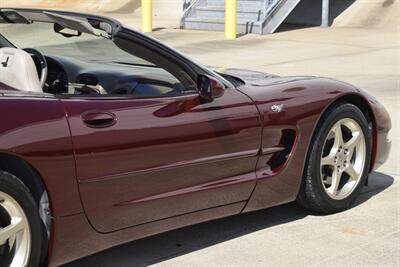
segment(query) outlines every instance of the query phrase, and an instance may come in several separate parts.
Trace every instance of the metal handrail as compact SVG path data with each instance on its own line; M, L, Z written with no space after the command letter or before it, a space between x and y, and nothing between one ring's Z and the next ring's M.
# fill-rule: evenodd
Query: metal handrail
M264 17L265 18L267 18L270 13L273 12L282 0L264 0L265 7L264 12L265 10Z
M260 23L260 34L261 34L263 30L263 26L267 20L270 14L275 11L284 0L263 0L264 2L264 7L262 19L259 23ZM195 9L203 0L193 0L190 4L184 11L180 21L180 27L182 28L184 27L185 19L188 18Z
M260 24L259 30L260 28L260 34L264 33L263 32L264 25L267 20L269 16L279 5L283 0L264 0L265 7L264 12L263 20Z
M203 0L193 0L189 6L185 9L182 15L180 22L180 26L182 29L184 25L184 21L193 11L200 3Z

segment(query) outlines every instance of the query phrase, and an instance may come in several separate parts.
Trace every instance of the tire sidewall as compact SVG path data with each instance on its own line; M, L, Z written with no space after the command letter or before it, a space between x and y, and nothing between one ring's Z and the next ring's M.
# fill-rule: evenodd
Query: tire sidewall
M318 133L313 143L309 162L310 166L308 175L314 178L313 183L319 196L322 206L325 206L328 211L333 212L341 211L351 206L361 191L368 176L371 159L372 133L371 128L364 115L357 107L351 104L341 104L332 109L322 120ZM321 177L320 168L320 164L322 152L327 137L334 124L341 120L347 118L352 119L358 123L365 137L366 149L366 156L363 173L356 187L350 195L344 199L340 200L332 199L325 190Z

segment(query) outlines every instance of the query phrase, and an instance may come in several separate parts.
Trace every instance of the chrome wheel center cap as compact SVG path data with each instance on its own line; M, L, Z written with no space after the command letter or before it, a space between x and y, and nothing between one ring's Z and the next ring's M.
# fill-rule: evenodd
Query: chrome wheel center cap
M341 165L345 164L347 160L347 156L343 154L345 153L341 152L340 153L338 156L339 162L337 162Z

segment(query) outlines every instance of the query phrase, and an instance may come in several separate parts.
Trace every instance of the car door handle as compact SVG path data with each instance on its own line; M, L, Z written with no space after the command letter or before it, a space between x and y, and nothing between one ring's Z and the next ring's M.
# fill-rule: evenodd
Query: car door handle
M110 112L104 111L90 111L83 114L82 115L82 119L84 123L87 127L94 128L103 128L110 127L116 124L117 123L117 119L116 115Z

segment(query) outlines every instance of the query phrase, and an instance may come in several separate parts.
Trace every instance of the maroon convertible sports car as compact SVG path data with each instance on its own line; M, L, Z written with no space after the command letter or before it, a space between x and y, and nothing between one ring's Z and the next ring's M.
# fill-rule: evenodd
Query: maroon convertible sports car
M196 223L295 201L309 210L325 213L338 212L350 207L367 181L369 173L384 163L389 154L390 142L387 137L391 127L390 117L384 107L364 91L345 83L326 78L308 77L282 77L256 72L230 69L220 72L198 65L176 51L109 18L57 11L21 9L0 9L0 226L0 266L38 266L43 262L56 266L125 242Z

